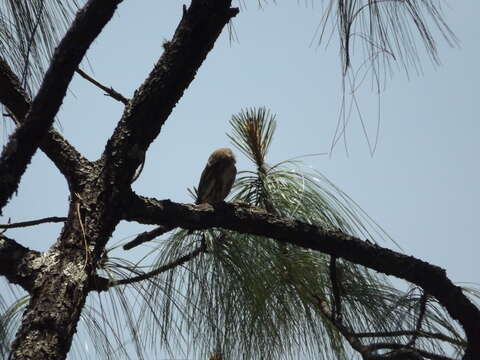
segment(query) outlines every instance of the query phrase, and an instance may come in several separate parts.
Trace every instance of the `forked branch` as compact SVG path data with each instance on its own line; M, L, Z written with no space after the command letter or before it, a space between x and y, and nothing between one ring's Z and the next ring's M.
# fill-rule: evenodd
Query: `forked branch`
M80 180L80 176L77 176L79 167L88 163L88 161L54 129L50 128L40 144L40 149L46 154L59 170L66 178L69 184L75 186L76 182ZM20 82L9 66L4 60L0 58L0 103L4 104L8 110L11 117L17 126L23 123L31 104L29 99Z
M90 0L77 14L76 18L57 48L38 92L33 101L23 124L19 126L11 136L0 158L0 210L4 207L11 195L17 190L20 179L41 141L51 127L62 102L74 72L77 68L90 45L111 18L121 0Z

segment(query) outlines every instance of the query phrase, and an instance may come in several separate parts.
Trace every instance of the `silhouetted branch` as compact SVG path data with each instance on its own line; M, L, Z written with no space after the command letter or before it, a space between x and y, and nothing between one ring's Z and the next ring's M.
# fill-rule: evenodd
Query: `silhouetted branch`
M157 237L162 235L167 232L171 231L174 227L170 227L161 225L154 229L153 230L144 232L140 234L134 239L123 246L123 250L128 250L140 245L143 243L150 241L156 238Z
M45 223L53 223L64 222L68 219L65 217L47 217L45 218L28 221L13 223L4 224L0 224L0 228L7 229L15 228L32 226Z
M467 342L456 339L445 335L440 333L435 333L424 331L418 331L418 332L410 330L398 330L400 331L382 332L372 332L356 333L355 335L360 338L365 337L390 337L409 336L413 336L416 332L418 337L424 337L434 339L436 339L460 346L467 347Z
M52 161L66 178L69 184L75 184L76 181L80 181L80 177L76 175L80 166L89 162L77 152L74 147L70 144L54 129L50 128L40 144L40 148ZM26 93L22 87L17 77L5 61L0 58L0 102L6 106L10 113L11 117L17 126L22 123L30 107L30 101Z
M33 101L24 122L16 130L11 136L0 157L0 210L4 207L11 195L17 190L20 179L41 141L51 126L62 102L74 72L80 63L88 48L101 31L106 23L110 20L117 6L121 0L90 0L77 14L75 20L58 46L54 54L39 90Z
M435 297L446 309L452 318L459 321L466 333L468 344L465 359L480 358L480 311L463 293L461 288L453 284L446 274L445 270L410 256L404 255L338 231L325 229L320 226L305 223L298 220L277 217L264 210L239 204L220 203L213 206L203 204L199 206L175 203L169 200L160 201L138 196L132 193L125 201L125 220L149 224L163 224L196 230L217 227L254 235L264 236L305 248L315 250L365 266L371 269L406 280L423 288L425 292Z
M406 349L405 345L396 343L376 343L368 346L369 350L373 351L385 349L393 350L397 350L389 357L385 355L377 355L371 358L372 360L391 359L420 359L420 360L424 358L434 360L455 360L452 358L441 355L433 353L420 349L416 348L412 348ZM409 352L412 356L410 357L406 357ZM418 356L414 357L417 354L421 356L421 357ZM395 358L394 356L398 354Z
M103 85L99 82L87 74L82 70L80 68L76 69L76 71L79 75L99 88L104 91L105 91L106 95L107 95L118 101L123 103L123 104L127 105L129 101L129 99L128 99L118 92L116 91L111 87L110 88Z
M238 9L230 7L231 0L193 0L188 8L184 7L183 15L171 41L164 43L164 52L146 80L137 90L126 108L122 118L107 144L103 157L108 173L112 173L113 179L118 185L125 187L129 186L136 170L144 158L144 154L151 143L158 135L163 125L181 97L194 78L197 71L210 51L225 25L238 13Z
M159 267L151 271L131 278L117 280L113 280L100 277L98 277L93 281L92 290L99 291L97 292L105 291L112 287L120 285L126 285L143 281L149 279L183 264L195 258L202 253L205 252L205 246L203 243L201 246L181 257L169 263Z

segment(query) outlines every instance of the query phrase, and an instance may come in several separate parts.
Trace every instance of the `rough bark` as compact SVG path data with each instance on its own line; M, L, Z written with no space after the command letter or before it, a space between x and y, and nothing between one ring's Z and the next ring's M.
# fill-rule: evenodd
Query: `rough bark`
M277 217L261 209L246 207L241 204L232 204L222 203L214 206L204 205L197 206L175 203L169 200L160 201L132 194L128 200L127 213L124 214L125 220L149 224L161 224L165 226L173 226L196 230L218 227L243 233L264 236L305 248L315 250L362 265L374 270L406 280L421 287L426 292L435 297L445 308L453 319L458 320L466 333L468 344L464 359L480 359L480 311L463 293L461 288L453 284L446 274L445 270L410 256L404 255L369 242L337 231L328 230L296 220Z
M231 1L219 0L193 0L189 8L184 7L183 16L177 28L171 41L164 43L164 52L144 83L135 93L134 97L126 107L121 120L107 144L103 157L106 169L110 173L111 181L124 189L128 187L136 169L140 164L148 147L158 135L164 123L179 100L194 78L198 69L213 46L220 33L229 20L238 13L238 9L230 7Z
M78 157L66 166L66 172L72 174L71 197L68 217L58 241L42 256L29 289L31 298L23 317L21 326L12 348L11 359L64 359L70 347L82 309L95 277L95 270L101 254L108 240L121 218L124 195L129 193L130 175L125 175L125 171L138 164L138 148L143 153L160 131L162 125L188 86L225 25L238 10L230 8L230 0L193 0L189 9L184 8L184 14L169 47L144 84L135 94L108 145L102 160L93 163ZM28 103L10 76L5 82L11 85L7 93L0 92L0 100L9 104L9 109L21 118ZM38 94L26 119L34 112ZM60 74L71 71L57 67L55 71ZM94 15L92 21L105 21L105 16L95 20ZM102 9L109 6L102 0Z
M75 191L76 185L81 179L79 171L79 166L87 164L89 162L55 130L51 127L40 143L40 149L49 157L59 170L65 177L70 187L72 192ZM17 77L5 61L0 58L0 102L5 105L14 121L18 125L24 122L24 119L30 107L30 100L21 85Z
M39 264L40 253L36 251L33 251L19 244L14 240L9 238L2 234L0 234L0 274L4 275L10 283L19 285L28 292L32 289L33 283L37 270L37 264Z
M74 73L90 45L113 15L114 11L121 0L90 0L77 14L76 18L57 48L37 94L34 99L25 120L10 137L7 145L4 149L0 158L0 212L13 193L17 190L20 179L41 141L53 123L55 117L61 105L69 84Z
M165 51L145 82L135 93L106 147L101 160L93 163L87 161L53 130L49 130L73 74L89 45L110 18L120 0L90 0L60 44L40 90L31 105L13 74L5 63L0 62L0 99L19 122L23 123L12 137L0 161L0 210L15 189L38 144L66 177L71 191L69 214L59 239L46 253L40 254L25 248L5 236L0 236L0 273L10 281L24 287L31 296L11 353L11 359L65 359L88 294L95 286L95 271L104 247L119 221L124 220L161 225L165 229L179 227L198 229L217 227L273 238L283 242L323 252L404 279L420 286L437 299L464 328L469 344L464 359L480 359L480 312L447 277L444 270L412 257L406 256L339 232L325 230L317 226L275 216L261 210L242 205L226 204L193 206L139 197L130 192L130 182L148 147L158 135L165 121L191 82L225 25L239 11L230 7L231 0L193 0L189 8L184 7L183 16L171 42L164 44ZM101 291L113 284L105 279Z

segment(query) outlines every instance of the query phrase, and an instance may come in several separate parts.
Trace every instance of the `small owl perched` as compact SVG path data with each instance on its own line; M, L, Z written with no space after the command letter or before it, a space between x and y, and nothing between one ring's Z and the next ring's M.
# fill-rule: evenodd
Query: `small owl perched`
M221 148L214 151L209 158L206 166L202 172L198 188L198 194L196 204L208 203L211 204L222 202L230 192L236 176L237 171L235 165L236 161L233 152L228 148Z

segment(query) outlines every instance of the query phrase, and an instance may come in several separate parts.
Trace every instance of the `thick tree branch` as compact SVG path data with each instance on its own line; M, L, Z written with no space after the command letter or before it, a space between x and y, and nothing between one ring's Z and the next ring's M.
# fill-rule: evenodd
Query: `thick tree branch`
M97 87L106 92L105 96L106 95L107 95L118 101L123 103L123 104L127 105L129 101L129 99L125 98L123 95L116 91L111 87L110 88L101 84L101 83L96 80L79 68L76 71L79 75L96 86Z
M45 223L53 223L64 222L68 219L65 217L45 217L47 218L43 218L35 220L21 222L4 224L0 224L0 229L8 229L15 228L32 226Z
M446 274L445 270L410 256L404 255L338 231L327 230L315 225L307 224L297 220L277 217L261 209L247 207L243 205L222 203L214 206L203 204L198 206L175 203L169 200L160 201L138 196L132 193L125 201L124 212L125 220L149 224L161 224L181 227L194 230L215 227L272 238L283 242L318 251L362 265L374 270L406 280L421 287L426 292L435 297L446 309L452 318L459 321L466 333L468 344L464 359L480 359L480 311L463 293L461 288L453 284Z
M0 158L0 210L4 207L10 197L17 189L20 179L41 141L50 128L61 105L68 86L74 73L90 45L113 15L114 11L121 0L91 0L77 13L76 18L57 48L38 92L33 101L23 124L19 126L11 136L7 145L4 149Z
M231 0L192 0L189 10L184 6L183 16L171 41L164 44L165 51L142 86L135 92L134 96L126 108L122 118L107 145L104 154L107 169L113 179L108 179L118 185L125 187L129 185L137 168L140 164L148 147L157 136L169 115L195 76L198 69L201 65L228 21L238 13L238 9L230 8Z
M45 136L41 141L40 148L52 161L66 178L69 184L75 185L75 181L80 181L81 176L76 176L79 172L80 166L85 165L89 162L77 152L74 147L70 144L54 129L50 128ZM17 126L23 123L25 117L30 107L30 100L21 85L17 77L5 61L0 58L0 102L6 106Z
M14 240L9 238L2 234L0 234L0 274L6 277L10 283L19 285L28 292L32 289L33 282L37 273L34 263L41 255L39 252L31 250L19 244Z

